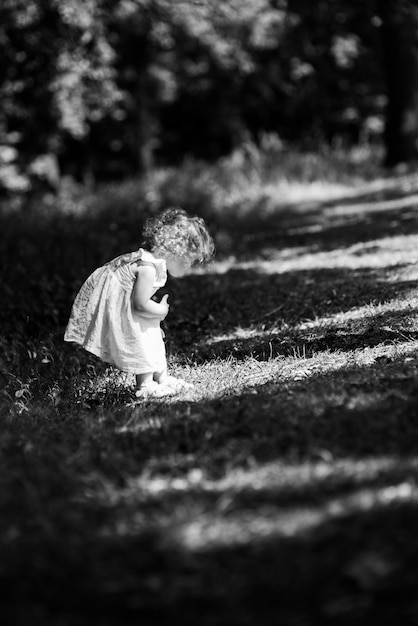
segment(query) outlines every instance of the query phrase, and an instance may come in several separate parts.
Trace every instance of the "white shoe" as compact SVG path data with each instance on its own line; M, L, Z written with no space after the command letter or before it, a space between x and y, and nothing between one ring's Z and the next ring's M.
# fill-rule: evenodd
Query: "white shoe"
M161 398L175 395L176 391L171 387L164 384L159 384L154 381L151 381L147 383L140 386L135 392L135 396L138 398Z
M182 379L171 376L166 376L161 384L170 388L176 390L176 392L193 389L193 385Z

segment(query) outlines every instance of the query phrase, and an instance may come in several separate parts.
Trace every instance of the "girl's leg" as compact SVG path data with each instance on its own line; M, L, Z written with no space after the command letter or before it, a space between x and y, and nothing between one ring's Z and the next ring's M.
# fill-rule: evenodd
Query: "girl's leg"
M168 376L167 371L167 369L165 369L159 372L154 372L153 375L153 380L159 384L164 384Z
M178 392L182 390L190 389L194 386L184 380L169 375L166 369L162 370L164 371L154 373L154 381L161 385L163 385Z
M153 372L147 372L145 373L137 374L136 377L136 382L137 388L139 388L148 384L153 381Z

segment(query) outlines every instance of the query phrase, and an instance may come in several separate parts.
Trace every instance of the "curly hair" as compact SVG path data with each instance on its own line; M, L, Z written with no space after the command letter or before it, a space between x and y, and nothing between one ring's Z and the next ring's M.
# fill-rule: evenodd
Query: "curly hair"
M179 257L192 257L197 261L202 262L207 261L213 256L215 249L214 243L202 218L195 216L191 216L181 208L175 207L166 209L160 214L146 221L143 231L143 245L151 251L158 250Z

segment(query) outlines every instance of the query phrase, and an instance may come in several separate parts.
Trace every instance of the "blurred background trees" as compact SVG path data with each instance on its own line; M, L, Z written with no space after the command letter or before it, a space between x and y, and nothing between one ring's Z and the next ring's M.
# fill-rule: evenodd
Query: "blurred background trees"
M391 166L403 162L416 161L418 154L418 7L415 0L379 0L378 7L382 22L383 62L387 81L387 103L385 137L386 149L386 163Z
M157 165L175 164L189 157L213 161L248 141L257 143L269 135L307 150L326 144L350 147L360 143L385 144L387 165L416 160L418 137L418 15L413 0L318 0L314 8L303 0L104 0L3 0L0 6L0 188L4 191L29 191L42 178L51 187L57 186L63 175L91 185L102 180L121 179L151 170Z

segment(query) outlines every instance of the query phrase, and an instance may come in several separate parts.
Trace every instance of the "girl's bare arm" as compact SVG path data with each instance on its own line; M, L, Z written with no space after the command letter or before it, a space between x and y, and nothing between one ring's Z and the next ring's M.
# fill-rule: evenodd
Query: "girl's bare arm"
M151 300L154 293L154 285L156 274L155 268L149 265L140 265L137 270L137 274L132 293L132 304L135 311L145 317L164 319L168 313L169 306L165 295L160 303Z

